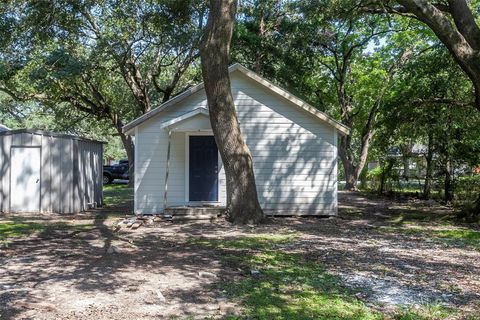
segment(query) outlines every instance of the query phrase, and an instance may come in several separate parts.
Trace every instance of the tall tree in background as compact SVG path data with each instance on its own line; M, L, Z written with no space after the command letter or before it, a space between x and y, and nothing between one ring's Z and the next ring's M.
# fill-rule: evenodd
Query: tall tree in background
M320 110L339 118L341 122L352 129L350 136L341 137L338 149L345 175L346 189L353 190L367 161L370 144L375 134L377 117L381 111L383 100L397 72L412 51L405 46L386 46L373 52L367 52L368 47L405 26L394 20L390 25L384 17L366 16L349 1L339 1L342 5L325 0L285 2L277 0L254 0L245 2L240 8L242 18L239 22L235 35L234 57L238 60L277 82L316 106Z
M294 94L305 99L322 111L327 111L325 105L329 103L322 93L328 90L324 86L327 77L320 76L321 70L312 67L316 55L315 48L311 46L316 30L310 20L305 17L305 13L300 10L299 1L265 0L242 1L239 5L239 13L232 41L232 59L239 62L290 91Z
M390 149L394 146L410 145L425 146L417 149L425 158L425 171L423 191L423 196L429 199L432 188L434 178L443 179L443 195L446 202L452 201L455 189L458 172L476 165L480 160L480 131L478 131L480 114L468 101L471 94L471 86L467 78L448 53L441 46L434 46L408 63L402 70L399 79L392 88L393 94L385 109L381 125L382 130L376 143L386 150Z
M404 49L398 53L393 51L387 52L394 59L388 59L380 53L376 55L365 55L363 52L368 44L377 36L391 32L390 28L374 22L370 26L364 27L362 22L347 19L331 22L317 40L323 56L317 58L318 63L330 74L333 79L338 109L340 114L341 122L353 130L349 136L341 136L338 148L339 157L343 166L346 180L345 189L350 190L355 190L361 173L367 161L370 145L376 131L376 122L386 94L397 72L411 54L411 49ZM360 88L364 88L360 92L368 92L368 98L358 92ZM368 78L368 74L373 76L366 81L361 81Z
M201 33L204 7L201 2L192 0L152 2L148 1L72 1L68 0L40 1L27 1L11 2L0 7L0 90L19 102L36 101L56 112L61 109L60 105L69 105L99 121L110 124L122 141L131 165L129 174L133 178L134 148L132 138L121 131L125 123L147 112L183 89L190 84L185 79L198 55L198 43Z
M236 0L211 0L209 14L200 49L202 66L202 71L209 108L210 120L217 145L219 149L225 169L227 189L227 215L232 222L241 224L260 222L263 218L263 212L259 204L258 199L253 168L253 161L248 147L242 137L231 90L228 68L230 53L230 46L234 25L237 4Z
M380 8L371 10L375 12L388 12L412 17L426 24L446 47L473 84L476 108L480 111L480 27L478 26L474 12L469 6L466 0L448 0L445 2L433 2L426 0L397 0L380 2ZM473 214L475 216L480 217L480 193Z

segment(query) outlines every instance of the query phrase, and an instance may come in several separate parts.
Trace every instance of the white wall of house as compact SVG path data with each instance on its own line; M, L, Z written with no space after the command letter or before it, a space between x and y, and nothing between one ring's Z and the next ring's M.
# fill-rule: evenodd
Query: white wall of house
M265 211L270 214L289 214L330 215L336 214L337 206L337 132L335 128L312 115L281 96L238 71L233 71L230 75L238 117L243 135L253 155L257 187L260 202ZM161 213L163 209L163 200L167 157L168 131L160 128L161 124L180 116L199 107L207 108L207 102L204 90L200 90L184 100L166 109L135 128L136 141L135 176L135 213ZM187 132L174 132L172 134L168 186L168 206L186 204L187 180L186 155ZM219 205L225 205L226 195L224 168L220 165L219 182ZM201 115L197 115L198 119L191 119L203 127L209 125ZM193 134L209 134L197 132Z

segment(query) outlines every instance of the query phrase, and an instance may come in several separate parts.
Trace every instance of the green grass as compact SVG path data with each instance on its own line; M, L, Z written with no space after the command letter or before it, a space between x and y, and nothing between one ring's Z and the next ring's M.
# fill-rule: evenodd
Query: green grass
M239 259L235 256L226 257L232 261L236 260L249 268L260 270L261 274L257 279L249 276L244 280L237 282L227 282L222 285L227 294L242 301L245 308L245 314L241 317L260 319L378 319L382 318L380 314L368 309L363 303L352 296L347 290L343 288L338 278L329 274L320 266L314 263L303 261L299 255L272 250L272 251L243 256Z
M40 232L44 230L45 226L44 224L30 222L10 221L5 222L0 222L0 241L8 240L8 239L28 236L36 232Z
M438 238L446 240L448 243L461 246L468 246L480 251L480 231L475 231L467 229L453 229L449 230L438 230L432 232L434 236L438 237Z
M89 224L71 224L64 222L57 222L45 225L44 230L45 233L54 232L59 232L57 231L63 232L84 231L88 231L94 228L94 227L93 223Z
M191 244L219 251L224 266L234 270L241 270L242 275L240 279L221 281L217 286L231 299L239 303L243 308L243 313L226 317L230 320L247 319L278 319L282 320L319 319L387 319L410 320L417 319L422 320L445 319L454 314L454 310L448 309L439 304L421 305L414 308L399 309L393 314L387 315L372 309L354 296L355 292L345 287L340 278L327 272L321 264L311 261L295 250L291 252L286 251L300 236L296 233L282 233L278 234L261 234L250 236L223 239L213 238L193 238L187 241ZM257 270L261 273L257 276L251 275L251 270Z
M64 222L46 223L42 223L29 221L17 218L9 221L0 222L0 241L4 242L16 238L20 238L30 236L30 235L43 233L44 234L51 234L57 232L84 231L89 230L93 228L93 224L69 224Z
M475 231L470 229L464 228L453 227L447 230L436 230L418 226L405 228L399 227L380 227L380 231L391 233L400 233L418 236L422 236L436 240L439 240L448 245L460 247L469 247L480 251L480 231Z
M109 206L119 205L127 202L133 200L133 188L127 185L123 184L111 184L103 186L104 205Z
M222 252L223 263L234 268L241 268L246 276L241 281L224 281L219 286L231 298L240 302L244 308L244 314L229 317L228 319L332 319L383 319L381 314L368 308L343 286L339 278L328 273L322 266L317 263L305 260L300 254L285 252L281 246L290 244L298 237L295 233L272 235L261 235L224 240L218 239L193 239L191 243L216 249ZM250 275L250 270L260 270L260 276L256 277Z
M284 234L265 234L257 235L249 237L245 237L233 239L219 239L197 238L193 238L189 239L189 243L211 248L222 249L273 249L275 246L290 243L298 237L298 234L294 233L286 233Z
M38 234L43 233L47 234L56 232L79 231L85 231L93 227L91 224L71 224L63 222L52 223L32 221L22 219L18 217L7 221L0 221L0 241L4 242L15 238L24 237L34 234ZM130 188L126 185L108 185L104 187L104 202L107 207L124 203L133 199L133 188Z
M445 307L440 304L430 304L416 307L404 308L399 311L394 315L394 319L399 320L430 320L445 319L455 314L455 310Z
M402 224L407 224L423 222L430 223L434 223L438 225L443 224L441 225L451 224L455 217L455 214L440 214L421 212L416 210L412 209L411 210L405 211L396 216L388 220L393 223Z

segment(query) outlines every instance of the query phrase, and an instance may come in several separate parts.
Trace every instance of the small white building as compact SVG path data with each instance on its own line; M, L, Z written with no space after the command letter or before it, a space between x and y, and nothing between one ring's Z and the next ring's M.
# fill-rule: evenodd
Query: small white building
M337 211L337 144L338 134L345 135L350 133L348 128L296 97L239 64L229 67L232 91L243 136L252 153L259 201L266 214L279 215L335 215ZM180 206L226 206L226 183L224 171L210 124L206 94L202 83L171 99L155 109L126 125L123 129L126 133L135 136L135 192L134 211L138 214L158 214L164 212L166 208Z

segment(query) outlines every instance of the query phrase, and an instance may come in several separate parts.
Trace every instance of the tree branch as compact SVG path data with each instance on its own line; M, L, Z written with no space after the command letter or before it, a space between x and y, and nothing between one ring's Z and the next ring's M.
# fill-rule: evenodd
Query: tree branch
M465 0L448 0L449 6L449 11L453 18L455 24L458 30L464 37L473 49L478 50L480 49L480 29L477 24L473 15L473 14Z
M461 107L475 107L475 103L472 101L469 102L461 101L453 99L442 98L422 99L418 98L418 99L411 100L413 104L421 105L438 104L449 105Z

